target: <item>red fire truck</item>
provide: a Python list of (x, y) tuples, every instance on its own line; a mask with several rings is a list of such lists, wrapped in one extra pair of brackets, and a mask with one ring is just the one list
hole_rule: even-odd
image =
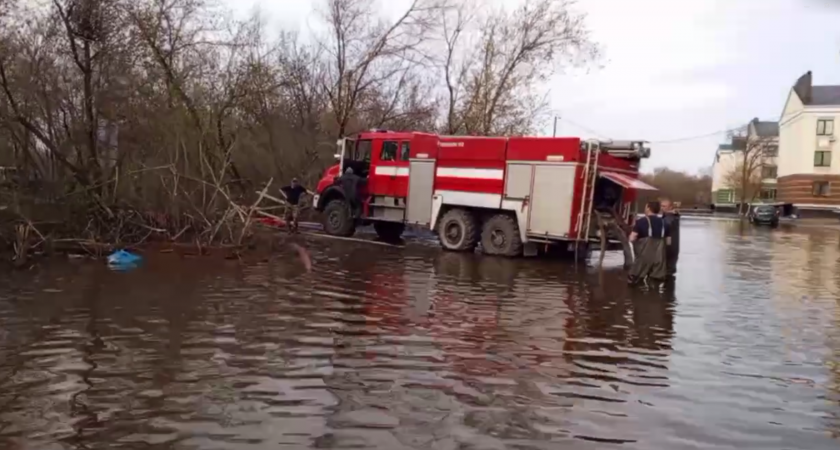
[[(435, 231), (443, 248), (452, 251), (474, 251), (479, 243), (486, 254), (513, 256), (536, 253), (538, 247), (564, 243), (569, 249), (588, 248), (590, 243), (600, 242), (615, 248), (626, 247), (626, 239), (619, 230), (629, 222), (638, 190), (657, 190), (638, 180), (640, 160), (649, 157), (650, 151), (643, 141), (605, 142), (569, 137), (497, 137), (441, 136), (427, 133), (372, 130), (338, 142), (338, 164), (327, 169), (317, 188), (314, 205), (324, 216), (324, 229), (329, 235), (352, 236), (359, 225), (372, 223), (378, 235), (385, 240), (399, 238), (407, 225), (421, 226)], [(605, 231), (600, 217), (612, 217), (615, 230), (607, 239), (601, 240)]]

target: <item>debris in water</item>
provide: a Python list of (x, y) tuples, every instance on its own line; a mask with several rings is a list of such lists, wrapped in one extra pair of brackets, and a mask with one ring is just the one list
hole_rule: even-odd
[(107, 261), (110, 268), (121, 271), (125, 271), (133, 269), (137, 267), (142, 259), (142, 257), (140, 256), (124, 250), (119, 250), (108, 256)]

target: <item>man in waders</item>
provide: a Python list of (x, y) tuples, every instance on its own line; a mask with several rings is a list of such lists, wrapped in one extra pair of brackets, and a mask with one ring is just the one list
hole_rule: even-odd
[(281, 188), (280, 190), (286, 199), (287, 203), (284, 216), (287, 228), (290, 233), (296, 233), (298, 230), (298, 220), (300, 209), (300, 198), (305, 194), (312, 194), (309, 190), (300, 185), (297, 178), (292, 178), (290, 185)]
[(679, 258), (680, 242), (680, 217), (679, 212), (675, 209), (672, 201), (667, 198), (661, 199), (662, 212), (666, 227), (670, 234), (670, 244), (667, 246), (666, 257), (667, 270), (669, 278), (675, 278), (677, 270), (677, 263)]
[(352, 168), (347, 168), (343, 175), (340, 178), (340, 184), (349, 202), (351, 209), (351, 214), (354, 218), (358, 214), (361, 208), (361, 203), (359, 197), (359, 189), (363, 179), (355, 174)]
[(654, 285), (663, 291), (665, 282), (668, 276), (666, 258), (666, 248), (670, 240), (670, 233), (663, 218), (659, 216), (661, 209), (659, 202), (649, 202), (645, 209), (645, 217), (637, 220), (630, 235), (629, 239), (634, 248), (635, 258), (627, 281), (634, 285), (641, 282), (648, 286)]

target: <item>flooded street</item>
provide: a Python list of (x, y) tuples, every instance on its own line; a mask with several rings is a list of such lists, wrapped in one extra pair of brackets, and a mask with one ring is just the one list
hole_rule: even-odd
[(737, 223), (684, 220), (678, 283), (673, 291), (661, 294), (628, 289), (616, 255), (609, 258), (606, 272), (558, 261), (505, 259), (442, 253), (433, 246), (416, 245), (400, 249), (316, 239), (306, 240), (314, 265), (308, 274), (291, 250), (270, 261), (247, 263), (155, 255), (140, 269), (127, 273), (112, 273), (99, 262), (56, 261), (29, 272), (0, 275), (0, 449), (297, 449), (320, 448), (400, 449), (551, 449), (564, 448), (701, 449), (837, 449), (840, 440), (840, 231), (813, 229), (741, 229)]

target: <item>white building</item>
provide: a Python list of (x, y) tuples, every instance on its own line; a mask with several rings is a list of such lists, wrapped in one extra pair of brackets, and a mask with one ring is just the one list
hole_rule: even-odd
[(749, 123), (747, 135), (747, 146), (748, 152), (755, 152), (755, 162), (752, 166), (761, 180), (758, 198), (763, 201), (771, 201), (777, 199), (779, 138), (780, 132), (779, 122), (771, 121), (761, 121), (756, 118)]
[(778, 166), (778, 200), (793, 204), (798, 210), (800, 216), (833, 214), (833, 210), (840, 206), (840, 158), (834, 125), (840, 118), (840, 85), (820, 86), (813, 86), (810, 70), (797, 80), (789, 93), (780, 122), (780, 132)]
[(777, 171), (777, 163), (779, 126), (777, 122), (760, 121), (756, 118), (748, 124), (746, 137), (733, 137), (731, 143), (719, 145), (712, 167), (712, 202), (716, 208), (736, 208), (741, 201), (741, 185), (740, 180), (744, 176), (734, 175), (746, 164), (750, 173), (749, 179), (760, 176), (760, 184), (753, 200), (752, 190), (748, 189), (747, 194), (750, 198), (745, 199), (749, 202), (756, 200), (769, 201), (776, 199)]
[(738, 144), (720, 144), (716, 152), (714, 161), (712, 167), (712, 202), (716, 208), (725, 207), (735, 207), (736, 201), (736, 189), (730, 186), (727, 179), (729, 174), (737, 168), (739, 162), (742, 158), (742, 151), (736, 148)]

